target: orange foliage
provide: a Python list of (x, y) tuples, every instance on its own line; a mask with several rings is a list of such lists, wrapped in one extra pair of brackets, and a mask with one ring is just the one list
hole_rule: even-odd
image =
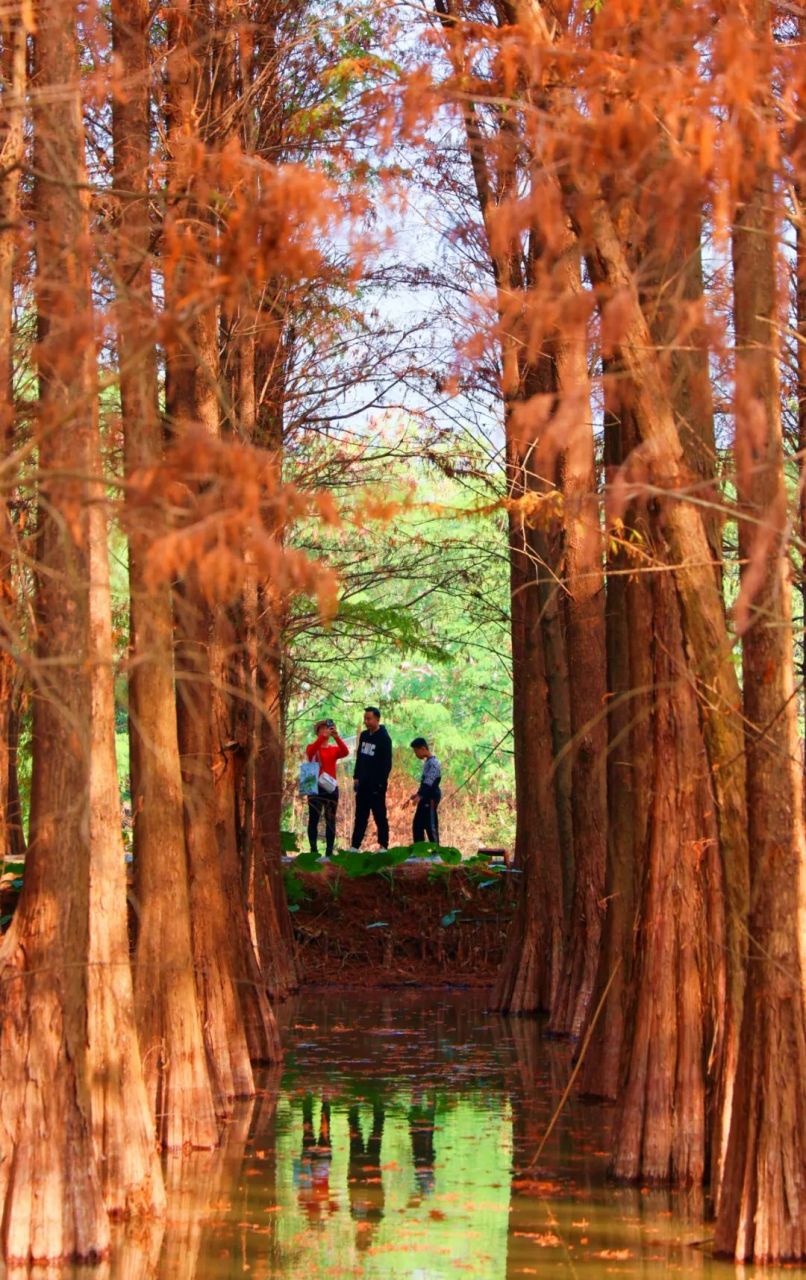
[(335, 527), (340, 520), (331, 494), (305, 491), (280, 481), (276, 457), (265, 451), (236, 442), (214, 441), (200, 431), (186, 433), (169, 450), (162, 466), (133, 474), (128, 487), (126, 513), (129, 528), (152, 531), (146, 565), (147, 580), (153, 586), (183, 577), (194, 567), (203, 592), (210, 603), (225, 603), (235, 600), (251, 577), (268, 581), (283, 598), (303, 592), (316, 597), (323, 617), (333, 616), (336, 606), (337, 579), (333, 571), (312, 561), (282, 540), (286, 531), (295, 521), (310, 517)]

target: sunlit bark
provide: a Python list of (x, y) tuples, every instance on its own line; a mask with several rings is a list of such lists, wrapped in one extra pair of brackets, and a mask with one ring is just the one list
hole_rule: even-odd
[[(746, 725), (751, 882), (748, 972), (732, 1118), (719, 1200), (715, 1239), (716, 1249), (740, 1260), (763, 1262), (806, 1259), (806, 846), (791, 616), (791, 586), (785, 539), (788, 503), (784, 470), (778, 361), (777, 238), (778, 212), (776, 184), (759, 143), (764, 127), (764, 99), (759, 88), (759, 116), (744, 121), (748, 180), (733, 228), (734, 314), (736, 342), (736, 447), (742, 589), (737, 609), (743, 632), (743, 703)], [(748, 10), (748, 38), (762, 52), (769, 47), (771, 10), (766, 0), (757, 0)]]
[[(13, 289), (19, 227), (21, 165), (24, 154), (24, 123), (27, 34), (21, 8), (11, 5), (0, 16), (0, 458), (8, 459), (14, 442), (13, 337)], [(15, 593), (12, 578), (13, 531), (9, 508), (15, 478), (8, 468), (0, 481), (0, 857), (16, 852), (10, 811), (13, 758), (11, 741), (15, 666), (12, 653), (18, 644)]]
[(645, 446), (650, 481), (681, 496), (664, 504), (664, 532), (669, 548), (680, 607), (689, 668), (697, 688), (715, 798), (726, 899), (727, 1003), (723, 1067), (724, 1092), (718, 1125), (720, 1150), (729, 1118), (738, 1047), (738, 1031), (744, 985), (746, 942), (744, 927), (748, 900), (747, 811), (744, 766), (744, 741), (739, 711), (740, 697), (725, 614), (706, 524), (699, 508), (683, 497), (691, 482), (691, 473), (633, 276), (608, 208), (586, 178), (584, 183), (565, 182), (565, 194), (570, 216), (584, 219), (584, 236), (589, 272), (594, 283), (611, 297), (617, 292), (623, 309), (623, 323), (618, 342), (618, 355), (630, 388), (630, 402), (639, 438)]
[[(177, 709), (185, 804), (185, 829), (189, 867), (192, 942), (206, 1048), (217, 1111), (226, 1113), (234, 1097), (252, 1095), (254, 1083), (236, 979), (237, 967), (229, 913), (245, 909), (242, 897), (233, 904), (225, 896), (216, 826), (217, 808), (213, 771), (222, 744), (214, 739), (213, 690), (219, 647), (214, 611), (206, 597), (196, 567), (190, 567), (176, 600)], [(218, 368), (218, 318), (207, 259), (212, 230), (204, 211), (198, 208), (199, 118), (209, 106), (209, 17), (199, 3), (171, 12), (168, 27), (170, 45), (167, 96), (170, 210), (166, 230), (174, 251), (165, 280), (166, 307), (171, 319), (170, 339), (166, 344), (166, 403), (172, 430), (179, 434), (195, 427), (216, 440), (221, 432), (215, 381)]]
[[(623, 1080), (614, 1128), (613, 1173), (619, 1178), (699, 1184), (705, 1177), (722, 1062), (724, 989), (724, 918), (718, 836), (697, 696), (689, 675), (679, 600), (667, 565), (673, 563), (665, 539), (666, 502), (659, 497), (646, 502), (632, 569), (643, 580), (647, 631), (642, 648), (649, 662), (644, 699), (652, 748), (646, 797), (647, 837), (634, 851), (638, 898), (634, 932), (634, 964), (629, 985), (622, 1059)], [(660, 213), (656, 210), (638, 256), (643, 307), (650, 320), (666, 394), (673, 409), (690, 470), (706, 479), (714, 454), (710, 398), (700, 379), (705, 350), (676, 351), (676, 339), (684, 306), (701, 294), (699, 217), (679, 218), (674, 236), (660, 236)], [(623, 460), (627, 476), (635, 459), (629, 455)], [(704, 483), (696, 496), (706, 498)]]
[[(298, 988), (301, 976), (296, 959), (296, 945), (282, 879), (280, 836), (285, 765), (285, 695), (283, 671), (287, 604), (272, 581), (256, 582), (253, 760), (254, 772), (254, 805), (252, 817), (252, 882), (258, 954), (265, 983), (273, 998), (283, 999)], [(282, 469), (286, 353), (283, 344), (281, 299), (272, 295), (270, 286), (255, 314), (257, 333), (252, 370), (255, 411), (251, 437), (257, 446), (270, 452), (279, 477)], [(278, 107), (271, 97), (264, 104), (265, 122), (258, 137), (261, 148), (271, 147), (271, 125)], [(281, 538), (282, 529), (274, 531)]]
[[(189, 894), (173, 673), (173, 616), (168, 585), (150, 587), (145, 576), (148, 546), (153, 533), (150, 515), (138, 518), (136, 510), (130, 523), (131, 669), (129, 684), (130, 738), (138, 924), (135, 976), (136, 1011), (147, 1086), (160, 1144), (169, 1149), (216, 1145), (217, 1127), (196, 994), (191, 945)], [(118, 345), (126, 470), (130, 478), (158, 465), (164, 453), (159, 415), (150, 259), (149, 185), (149, 8), (146, 0), (113, 0), (113, 47), (118, 57), (124, 84), (113, 102), (114, 174), (121, 195), (117, 237)]]
[[(493, 997), (493, 1007), (504, 1012), (521, 1014), (550, 1009), (556, 997), (561, 971), (563, 930), (562, 891), (559, 840), (552, 775), (552, 742), (543, 659), (543, 644), (534, 558), (523, 516), (516, 511), (510, 516), (513, 700), (516, 797), (516, 864), (522, 875), (517, 909), (508, 933), (505, 957)], [(510, 464), (513, 499), (524, 495), (522, 472)]]
[[(651, 727), (651, 594), (648, 576), (631, 572), (627, 537), (611, 541), (607, 558), (606, 635), (608, 698), (608, 781), (607, 852), (604, 894), (606, 908), (591, 1015), (604, 1000), (593, 1028), (580, 1079), (583, 1094), (614, 1100), (620, 1088), (628, 993), (631, 988), (634, 945), (636, 874), (640, 851), (645, 847), (653, 750)], [(636, 443), (634, 423), (627, 408), (613, 404), (605, 365), (605, 482), (610, 484)], [(635, 509), (625, 512), (624, 523), (627, 530), (644, 526)]]
[(653, 634), (652, 728), (654, 772), (651, 778), (648, 844), (637, 865), (642, 879), (636, 925), (636, 954), (624, 1052), (626, 1076), (614, 1126), (612, 1172), (618, 1178), (689, 1184), (701, 1182), (706, 1174), (708, 1143), (709, 1057), (716, 1044), (723, 991), (718, 981), (722, 929), (707, 908), (712, 904), (708, 888), (719, 875), (715, 822), (707, 763), (699, 725), (697, 699), (688, 677), (677, 602), (672, 577), (661, 568), (651, 574)]
[[(535, 498), (548, 488), (538, 469), (536, 436), (520, 417), (517, 409), (532, 400), (554, 394), (557, 379), (550, 354), (526, 352), (518, 299), (528, 285), (534, 288), (541, 248), (538, 235), (530, 235), (525, 257), (518, 236), (501, 237), (495, 222), (501, 205), (516, 193), (519, 140), (510, 114), (500, 114), (494, 148), (485, 139), (473, 100), (461, 102), (465, 137), (479, 209), (482, 217), (496, 293), (507, 466), (507, 496), (511, 503), (509, 537), (516, 814), (516, 860), (524, 876), (518, 906), (508, 935), (506, 956), (494, 996), (495, 1007), (516, 1014), (551, 1008), (559, 987), (565, 908), (573, 875), (567, 765), (558, 787), (553, 748), (565, 746), (569, 733), (567, 687), (560, 693), (558, 685), (567, 675), (559, 611), (546, 589), (546, 576), (555, 557), (550, 549), (546, 518), (538, 513)], [(465, 75), (461, 22), (465, 15), (459, 0), (435, 0), (455, 74)], [(544, 623), (545, 605), (550, 604), (553, 623)], [(554, 693), (552, 700), (548, 680), (550, 674)]]
[(5, 1256), (18, 1260), (101, 1256), (109, 1243), (107, 1213), (152, 1212), (164, 1199), (136, 1036), (126, 923), (125, 879), (115, 758), (111, 618), (106, 522), (99, 433), (82, 116), (75, 17), (60, 4), (41, 4), (37, 16), (34, 120), (37, 180), (35, 197), (40, 395), (37, 420), (41, 502), (37, 549), (38, 666), (34, 708), (34, 772), (32, 792), (32, 841), (20, 904), (0, 954), (5, 1013), (0, 1024), (0, 1074), (4, 1103), (0, 1125), (0, 1192)]
[[(607, 701), (603, 546), (595, 464), (591, 397), (587, 363), (587, 326), (584, 320), (555, 344), (558, 404), (556, 413), (565, 415), (569, 434), (561, 465), (565, 534), (564, 589), (571, 723), (570, 750), (574, 840), (574, 875), (567, 930), (562, 981), (549, 1027), (556, 1034), (579, 1036), (585, 1021), (596, 978), (602, 925), (607, 833)], [(566, 269), (570, 295), (580, 292), (578, 251), (571, 246)]]

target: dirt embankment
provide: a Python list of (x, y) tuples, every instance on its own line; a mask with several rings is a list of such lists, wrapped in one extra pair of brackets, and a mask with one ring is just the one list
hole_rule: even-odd
[(291, 894), (294, 924), (306, 981), (318, 985), (402, 986), (454, 984), (484, 986), (492, 984), (502, 958), (506, 932), (515, 905), (515, 876), (505, 873), (472, 873), (459, 867), (404, 865), (378, 874), (351, 879), (333, 866), (312, 874), (294, 873), (297, 884)]

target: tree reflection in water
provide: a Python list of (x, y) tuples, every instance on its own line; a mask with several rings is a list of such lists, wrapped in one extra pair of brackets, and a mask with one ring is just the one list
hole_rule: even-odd
[[(225, 1280), (247, 1272), (256, 1280), (347, 1280), (453, 1280), (459, 1274), (479, 1280), (518, 1280), (532, 1275), (608, 1280), (613, 1273), (635, 1278), (667, 1273), (712, 1279), (728, 1273), (692, 1244), (706, 1237), (701, 1193), (674, 1196), (646, 1188), (614, 1188), (606, 1179), (612, 1109), (582, 1104), (572, 1093), (537, 1161), (535, 1154), (568, 1080), (574, 1046), (544, 1039), (538, 1019), (500, 1019), (486, 1012), (481, 998), (400, 994), (398, 1007), (370, 993), (355, 997), (305, 996), (285, 1014), (288, 1053), (278, 1100), (278, 1076), (261, 1075), (267, 1087), (226, 1127), (222, 1149), (168, 1161), (171, 1207), (160, 1249), (161, 1224), (137, 1238), (122, 1227), (118, 1250), (109, 1265), (61, 1272), (58, 1280)], [(39, 1280), (33, 1274), (8, 1280)]]

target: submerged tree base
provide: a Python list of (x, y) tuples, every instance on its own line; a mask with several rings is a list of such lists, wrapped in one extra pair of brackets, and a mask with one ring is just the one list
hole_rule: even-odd
[(0, 1201), (4, 1206), (2, 1225), (3, 1256), (12, 1263), (101, 1260), (109, 1250), (109, 1223), (94, 1157), (88, 1117), (81, 1106), (74, 1062), (68, 1046), (64, 1014), (64, 994), (58, 971), (29, 940), (20, 937), (21, 918), (6, 937), (0, 956), (0, 978), (4, 993), (3, 1017), (0, 1023), (0, 1088), (4, 1102), (0, 1116)]

